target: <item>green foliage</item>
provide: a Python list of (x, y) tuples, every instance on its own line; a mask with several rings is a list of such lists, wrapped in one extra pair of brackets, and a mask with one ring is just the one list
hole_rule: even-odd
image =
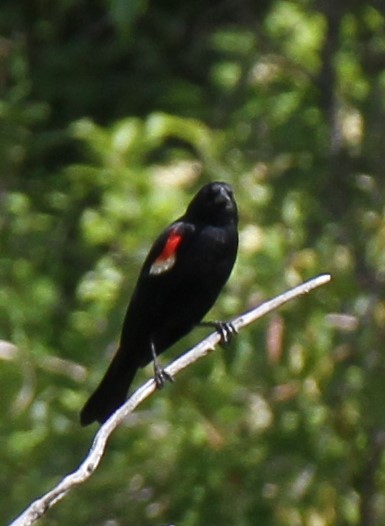
[[(0, 380), (1, 384), (0, 521), (5, 523), (82, 461), (95, 431), (78, 426), (78, 411), (99, 380), (116, 345), (124, 313), (141, 263), (156, 233), (182, 212), (192, 193), (207, 180), (226, 180), (234, 186), (241, 216), (239, 258), (230, 282), (209, 317), (226, 319), (318, 273), (332, 272), (333, 284), (295, 302), (243, 332), (231, 345), (197, 364), (140, 408), (116, 434), (97, 473), (46, 514), (44, 524), (131, 524), (307, 526), (368, 526), (385, 524), (384, 476), (384, 402), (385, 253), (383, 155), (385, 13), (378, 2), (241, 1), (235, 6), (231, 3), (117, 1), (28, 3), (5, 2), (0, 19), (0, 211)], [(204, 334), (196, 330), (165, 356), (165, 361), (188, 348)], [(150, 367), (138, 375), (137, 383), (151, 375)]]

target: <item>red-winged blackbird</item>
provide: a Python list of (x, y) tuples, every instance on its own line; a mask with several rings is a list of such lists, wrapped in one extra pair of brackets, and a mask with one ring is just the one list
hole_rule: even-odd
[(129, 387), (138, 368), (146, 366), (153, 358), (157, 383), (161, 385), (166, 376), (156, 363), (156, 356), (164, 351), (185, 335), (195, 326), (199, 324), (203, 317), (212, 306), (230, 274), (236, 258), (238, 243), (238, 213), (231, 187), (224, 182), (215, 182), (206, 185), (194, 196), (184, 215), (167, 227), (154, 243), (144, 263), (125, 317), (119, 347), (102, 381), (85, 405), (81, 412), (81, 425), (87, 425), (96, 420), (102, 423), (125, 401)]

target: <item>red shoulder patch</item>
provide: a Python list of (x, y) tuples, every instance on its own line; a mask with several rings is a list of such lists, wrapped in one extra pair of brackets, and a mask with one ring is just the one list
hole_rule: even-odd
[(172, 229), (166, 241), (163, 249), (159, 256), (154, 261), (150, 268), (149, 273), (153, 275), (158, 275), (168, 271), (174, 266), (176, 259), (177, 248), (178, 248), (183, 238), (181, 234), (176, 229)]

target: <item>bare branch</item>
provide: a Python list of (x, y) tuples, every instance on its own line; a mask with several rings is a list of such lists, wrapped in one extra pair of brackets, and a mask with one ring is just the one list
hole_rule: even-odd
[[(100, 428), (95, 437), (92, 445), (85, 459), (79, 467), (60, 481), (58, 485), (40, 498), (36, 500), (17, 518), (9, 526), (31, 526), (40, 518), (55, 504), (69, 493), (71, 489), (87, 480), (97, 468), (105, 451), (107, 441), (112, 433), (130, 413), (156, 390), (155, 382), (152, 378), (136, 391), (132, 395), (123, 406), (116, 411)], [(318, 287), (328, 283), (332, 279), (328, 273), (312, 279), (272, 299), (232, 320), (232, 324), (237, 331), (276, 309), (291, 300), (305, 294)], [(177, 375), (181, 371), (199, 359), (212, 352), (221, 340), (219, 333), (215, 332), (206, 338), (193, 348), (174, 361), (165, 368), (166, 372), (173, 376)]]

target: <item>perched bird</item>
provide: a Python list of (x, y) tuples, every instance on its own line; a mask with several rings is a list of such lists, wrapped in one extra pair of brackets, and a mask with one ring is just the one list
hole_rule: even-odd
[(155, 380), (159, 388), (169, 376), (158, 366), (156, 357), (197, 326), (212, 306), (231, 273), (236, 257), (238, 245), (238, 213), (231, 186), (222, 182), (213, 182), (202, 187), (189, 204), (184, 215), (167, 227), (155, 241), (144, 262), (124, 320), (119, 347), (107, 371), (100, 384), (82, 409), (80, 418), (82, 426), (97, 421), (102, 423), (126, 400), (128, 390), (137, 370), (154, 360)]

